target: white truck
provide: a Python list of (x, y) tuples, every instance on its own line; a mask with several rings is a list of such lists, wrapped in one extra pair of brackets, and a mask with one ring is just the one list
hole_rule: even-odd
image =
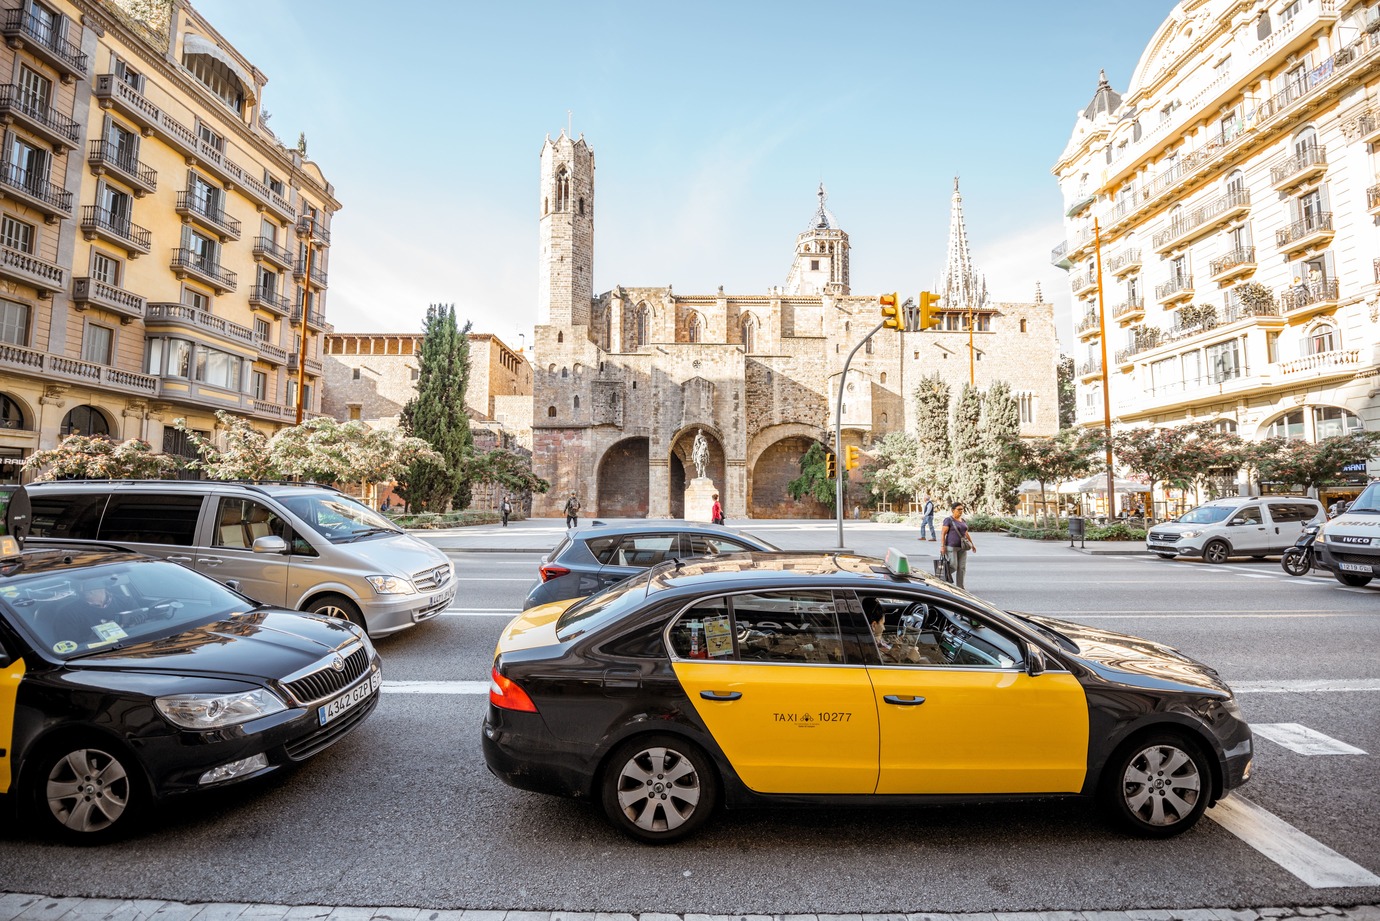
[(1320, 530), (1315, 544), (1317, 565), (1331, 572), (1338, 581), (1348, 586), (1364, 586), (1380, 574), (1380, 479), (1370, 483), (1344, 513), (1327, 522)]

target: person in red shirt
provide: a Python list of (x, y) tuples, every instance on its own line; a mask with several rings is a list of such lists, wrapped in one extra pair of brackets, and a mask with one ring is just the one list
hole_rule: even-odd
[(719, 525), (724, 525), (724, 515), (722, 507), (719, 500), (719, 493), (713, 494), (713, 503), (711, 513), (712, 523)]

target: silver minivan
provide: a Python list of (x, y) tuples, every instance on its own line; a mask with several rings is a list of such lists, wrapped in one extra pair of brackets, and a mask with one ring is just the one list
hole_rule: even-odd
[(350, 619), (375, 637), (390, 634), (437, 615), (448, 606), (455, 593), (454, 565), (438, 548), (412, 537), (373, 510), (332, 488), (298, 484), (252, 484), (209, 481), (60, 481), (31, 484), (26, 487), (32, 506), (31, 541), (97, 541), (184, 564), (262, 603)]
[(1321, 504), (1313, 498), (1288, 496), (1234, 497), (1216, 499), (1199, 506), (1171, 521), (1152, 526), (1147, 536), (1147, 549), (1166, 559), (1181, 555), (1198, 556), (1210, 563), (1222, 563), (1232, 556), (1250, 556), (1257, 559), (1280, 554), (1295, 543), (1306, 524), (1323, 522), (1326, 516)]

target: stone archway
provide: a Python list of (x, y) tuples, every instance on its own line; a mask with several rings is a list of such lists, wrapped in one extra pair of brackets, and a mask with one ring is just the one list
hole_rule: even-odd
[[(708, 449), (706, 474), (723, 495), (726, 488), (726, 456), (718, 431), (709, 425), (690, 425), (678, 432), (672, 442), (669, 477), (669, 507), (672, 518), (684, 518), (686, 514), (684, 496), (685, 490), (690, 480), (698, 476), (698, 471), (693, 462), (692, 455), (694, 441), (698, 432), (703, 431)], [(709, 509), (703, 509), (700, 514), (707, 517)]]
[(787, 491), (788, 483), (800, 476), (800, 459), (817, 440), (806, 435), (790, 435), (768, 445), (758, 456), (751, 469), (748, 501), (749, 515), (753, 518), (832, 518), (829, 506), (810, 499), (792, 500)]
[(647, 518), (649, 505), (649, 438), (641, 437), (622, 440), (610, 447), (600, 459), (597, 476), (598, 496), (598, 508), (584, 511), (590, 516)]

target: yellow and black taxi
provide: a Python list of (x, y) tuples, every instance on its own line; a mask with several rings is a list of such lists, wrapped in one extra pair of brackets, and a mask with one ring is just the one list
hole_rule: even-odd
[(31, 816), (52, 836), (94, 843), (133, 829), (154, 803), (177, 794), (227, 785), (305, 760), (349, 734), (375, 707), (381, 680), (380, 661), (364, 631), (345, 621), (261, 606), (206, 577), (177, 565), (122, 552), (72, 549), (20, 550), (14, 536), (0, 537), (0, 793), (12, 815)]
[(481, 740), (490, 771), (515, 788), (598, 801), (614, 825), (643, 842), (671, 842), (699, 828), (719, 806), (855, 802), (936, 803), (1069, 796), (1098, 797), (1125, 828), (1146, 837), (1169, 837), (1193, 826), (1207, 807), (1249, 778), (1253, 738), (1229, 687), (1209, 668), (1162, 644), (1068, 622), (1001, 611), (942, 581), (910, 573), (905, 557), (892, 551), (884, 561), (845, 554), (748, 553), (689, 563), (667, 562), (587, 598), (531, 608), (508, 625), (497, 647)]

